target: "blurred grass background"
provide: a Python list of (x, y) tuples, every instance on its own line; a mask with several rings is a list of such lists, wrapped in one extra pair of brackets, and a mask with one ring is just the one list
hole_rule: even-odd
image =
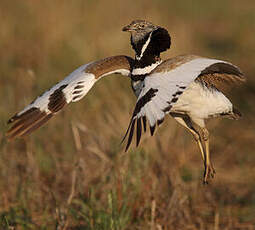
[[(0, 229), (80, 229), (149, 229), (153, 230), (170, 229), (227, 229), (255, 229), (255, 121), (254, 117), (255, 85), (254, 75), (255, 45), (255, 0), (180, 1), (158, 0), (124, 1), (80, 0), (70, 1), (50, 0), (38, 1), (0, 0), (0, 7), (0, 154)], [(20, 110), (37, 96), (82, 64), (109, 56), (121, 54), (134, 55), (129, 42), (129, 35), (120, 31), (122, 27), (135, 19), (146, 19), (167, 28), (172, 37), (172, 49), (163, 54), (163, 59), (185, 53), (191, 53), (226, 60), (238, 65), (244, 72), (248, 81), (245, 85), (235, 88), (228, 93), (230, 97), (243, 114), (243, 118), (238, 121), (226, 120), (211, 120), (207, 126), (211, 132), (211, 145), (212, 159), (217, 173), (215, 178), (207, 187), (202, 185), (203, 166), (198, 149), (190, 134), (171, 119), (167, 119), (153, 138), (143, 134), (142, 143), (139, 148), (132, 148), (128, 153), (124, 153), (120, 141), (127, 127), (136, 100), (131, 90), (129, 79), (119, 76), (114, 76), (101, 80), (82, 101), (71, 105), (55, 117), (46, 125), (26, 139), (7, 142), (3, 136), (7, 128), (6, 122), (11, 115)]]

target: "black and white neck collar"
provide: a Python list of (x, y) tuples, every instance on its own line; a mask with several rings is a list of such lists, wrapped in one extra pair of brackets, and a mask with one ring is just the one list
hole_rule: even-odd
[(133, 76), (142, 75), (146, 75), (150, 73), (159, 65), (163, 62), (161, 61), (163, 60), (159, 59), (158, 60), (154, 62), (149, 65), (141, 66), (134, 67), (131, 72), (131, 73)]
[(148, 63), (149, 60), (153, 61), (154, 57), (159, 57), (161, 52), (163, 52), (170, 48), (171, 42), (171, 38), (169, 34), (168, 35), (168, 31), (163, 28), (160, 27), (155, 30), (151, 32), (144, 36), (141, 40), (134, 42), (131, 36), (131, 44), (134, 50), (135, 50), (136, 56), (135, 56), (137, 61), (146, 62), (147, 62), (146, 65), (151, 64), (153, 63)]
[(136, 53), (134, 65), (131, 72), (132, 80), (134, 81), (143, 80), (146, 75), (148, 74), (158, 66), (162, 61), (160, 58), (160, 53), (163, 52), (169, 48), (170, 48), (171, 40), (170, 36), (167, 31), (163, 28), (160, 28), (160, 27), (155, 30), (147, 34), (144, 38), (139, 41), (135, 42), (134, 42), (131, 37), (131, 42), (132, 46)]

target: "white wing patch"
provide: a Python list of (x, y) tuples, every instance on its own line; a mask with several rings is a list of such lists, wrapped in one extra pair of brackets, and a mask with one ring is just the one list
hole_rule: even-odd
[[(84, 72), (84, 71), (89, 64), (85, 64), (87, 65), (83, 65), (78, 68), (64, 79), (37, 98), (30, 104), (17, 114), (18, 116), (21, 115), (27, 111), (32, 108), (37, 108), (41, 111), (45, 111), (46, 113), (50, 113), (50, 111), (48, 107), (50, 96), (51, 95), (58, 89), (64, 86), (67, 86), (61, 91), (63, 91), (66, 101), (66, 103), (70, 103), (75, 97), (73, 93), (75, 91), (75, 87), (82, 87), (84, 96), (93, 85), (95, 82), (95, 78), (93, 74), (89, 74)], [(85, 87), (84, 83), (86, 82), (88, 86)]]

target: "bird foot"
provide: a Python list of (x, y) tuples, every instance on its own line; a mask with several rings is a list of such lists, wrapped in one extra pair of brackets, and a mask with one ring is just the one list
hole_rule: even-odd
[(213, 164), (205, 164), (204, 177), (203, 182), (204, 184), (208, 184), (208, 179), (211, 179), (209, 178), (213, 179), (215, 174), (216, 174), (216, 172), (212, 165)]

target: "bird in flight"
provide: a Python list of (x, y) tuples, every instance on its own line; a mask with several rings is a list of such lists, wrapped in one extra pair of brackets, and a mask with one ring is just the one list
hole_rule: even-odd
[(138, 146), (140, 142), (142, 131), (146, 132), (147, 123), (149, 126), (151, 135), (153, 135), (156, 127), (160, 125), (164, 120), (165, 115), (169, 114), (179, 123), (189, 130), (196, 141), (202, 156), (204, 164), (204, 175), (203, 180), (206, 184), (209, 178), (214, 178), (215, 171), (210, 160), (209, 139), (209, 132), (206, 128), (205, 124), (205, 120), (215, 117), (224, 117), (237, 119), (242, 115), (232, 104), (228, 98), (220, 90), (222, 86), (240, 83), (245, 81), (243, 74), (239, 68), (229, 62), (192, 55), (182, 55), (162, 61), (159, 55), (171, 47), (171, 37), (166, 29), (144, 20), (135, 20), (121, 30), (131, 33), (130, 41), (135, 53), (135, 59), (123, 55), (110, 57), (81, 66), (64, 79), (37, 98), (22, 110), (9, 119), (8, 123), (12, 125), (5, 135), (10, 139), (27, 135), (41, 126), (45, 123), (55, 114), (60, 111), (63, 107), (71, 102), (76, 102), (83, 98), (98, 80), (105, 76), (118, 73), (130, 78), (133, 91), (137, 98), (137, 100), (127, 131), (123, 139), (127, 138), (126, 152), (131, 144), (136, 128), (136, 145)]

